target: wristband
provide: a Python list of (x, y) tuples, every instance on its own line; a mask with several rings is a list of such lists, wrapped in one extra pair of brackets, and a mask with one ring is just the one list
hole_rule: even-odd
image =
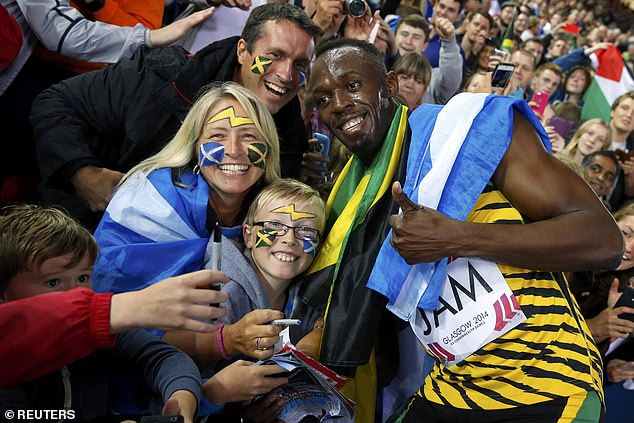
[(216, 334), (217, 339), (218, 349), (222, 358), (226, 360), (231, 359), (231, 356), (227, 354), (227, 353), (224, 347), (222, 331), (225, 325), (224, 323), (221, 323), (219, 328), (217, 329)]

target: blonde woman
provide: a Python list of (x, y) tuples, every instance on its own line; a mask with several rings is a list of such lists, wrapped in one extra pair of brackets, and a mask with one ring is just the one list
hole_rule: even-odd
[[(94, 269), (94, 290), (121, 292), (138, 290), (166, 278), (202, 269), (205, 261), (205, 250), (214, 229), (222, 231), (224, 244), (230, 244), (229, 238), (239, 240), (242, 236), (242, 224), (251, 199), (260, 185), (279, 179), (279, 143), (275, 125), (270, 113), (260, 100), (248, 90), (234, 83), (213, 86), (194, 103), (174, 137), (161, 151), (137, 165), (126, 174), (111, 201), (95, 234), (101, 252)], [(182, 331), (154, 332), (158, 336), (186, 352), (203, 368), (210, 369), (216, 361), (238, 354), (259, 359), (271, 357), (272, 350), (256, 349), (256, 338), (266, 338), (276, 343), (280, 328), (266, 323), (284, 316), (278, 310), (256, 310), (232, 325), (221, 326), (213, 335)], [(286, 382), (286, 378), (264, 377), (280, 371), (276, 366), (251, 366), (249, 362), (239, 361), (220, 372), (206, 383), (205, 396), (214, 404), (249, 399)], [(226, 280), (223, 274), (218, 273), (219, 280)], [(203, 415), (213, 410), (202, 408)]]
[(559, 156), (567, 158), (579, 164), (581, 164), (584, 157), (597, 151), (603, 150), (608, 148), (611, 139), (608, 125), (600, 119), (596, 118), (584, 122), (579, 128), (571, 140), (561, 152)]

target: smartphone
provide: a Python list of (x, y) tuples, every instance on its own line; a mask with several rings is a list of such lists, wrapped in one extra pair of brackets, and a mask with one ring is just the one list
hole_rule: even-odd
[(634, 158), (634, 151), (626, 152), (622, 150), (618, 149), (614, 151), (621, 162), (625, 162)]
[(574, 124), (574, 122), (570, 120), (557, 115), (553, 115), (549, 120), (548, 125), (552, 126), (557, 133), (565, 140), (568, 140), (568, 135)]
[[(634, 288), (628, 286), (624, 290), (622, 294), (617, 301), (614, 307), (615, 308), (623, 306), (632, 307), (630, 308), (634, 309)], [(626, 319), (634, 322), (634, 313), (621, 313), (618, 317), (622, 319)]]
[(545, 92), (538, 91), (533, 94), (532, 102), (538, 104), (530, 107), (537, 113), (543, 115), (549, 99), (549, 94)]
[(515, 65), (511, 63), (499, 63), (495, 68), (493, 72), (491, 83), (492, 88), (498, 88), (505, 89), (508, 84), (513, 73), (515, 68)]
[[(331, 142), (329, 137), (323, 134), (318, 132), (313, 132), (313, 138), (317, 139), (317, 143), (311, 144), (311, 150), (318, 153), (327, 158), (329, 157), (329, 151)], [(314, 171), (321, 176), (325, 176), (325, 171)]]
[(507, 53), (505, 50), (495, 48), (491, 56), (498, 57), (502, 60), (506, 59)]

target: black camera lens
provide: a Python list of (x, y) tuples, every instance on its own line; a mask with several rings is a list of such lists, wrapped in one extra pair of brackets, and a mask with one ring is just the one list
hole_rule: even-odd
[(344, 0), (344, 6), (345, 12), (349, 15), (355, 17), (360, 17), (364, 15), (366, 11), (366, 5), (365, 1), (361, 0)]

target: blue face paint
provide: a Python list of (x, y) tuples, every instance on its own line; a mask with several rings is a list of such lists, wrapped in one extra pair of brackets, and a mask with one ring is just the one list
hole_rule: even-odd
[(309, 255), (314, 257), (316, 255), (318, 244), (319, 246), (319, 242), (316, 238), (309, 236), (305, 238), (303, 238), (303, 249), (305, 253)]
[(301, 71), (299, 73), (299, 80), (298, 84), (301, 88), (302, 87), (305, 85), (306, 79), (306, 73)]
[(206, 142), (208, 143), (201, 144), (199, 150), (200, 154), (199, 159), (199, 164), (201, 168), (203, 167), (217, 165), (221, 163), (224, 157), (224, 153), (225, 149), (223, 145), (219, 143), (213, 142)]

